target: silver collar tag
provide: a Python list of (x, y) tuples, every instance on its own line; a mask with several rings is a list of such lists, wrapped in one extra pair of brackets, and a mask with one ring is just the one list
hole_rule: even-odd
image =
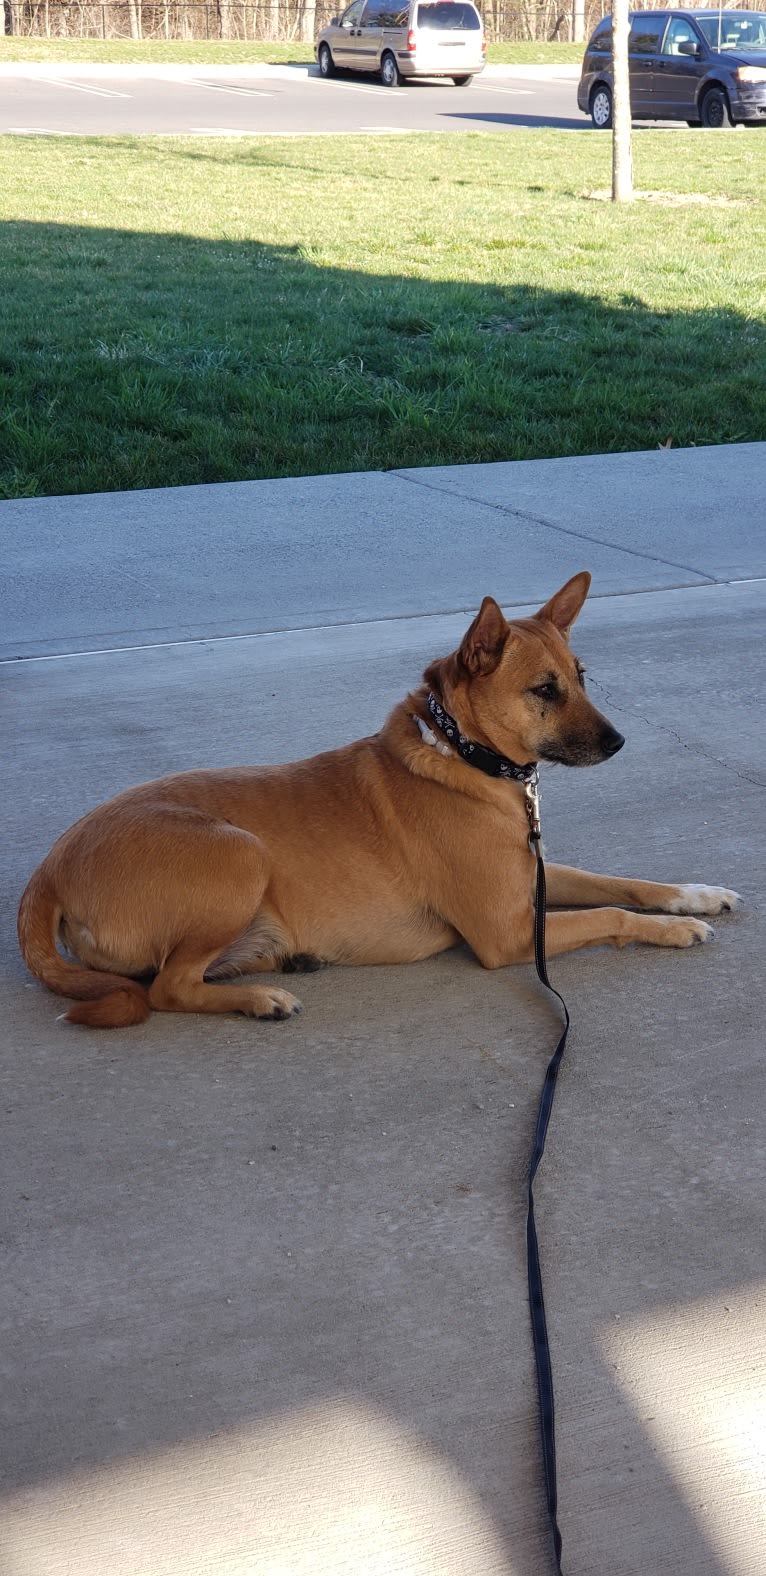
[(529, 827), (529, 843), (532, 850), (536, 852), (540, 845), (541, 833), (539, 783), (539, 773), (536, 767), (531, 775), (524, 785), (524, 797)]

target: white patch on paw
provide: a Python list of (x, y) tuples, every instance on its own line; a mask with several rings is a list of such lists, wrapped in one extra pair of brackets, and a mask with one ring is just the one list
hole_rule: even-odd
[(677, 896), (668, 903), (667, 911), (673, 914), (695, 914), (714, 915), (726, 910), (732, 910), (742, 906), (742, 899), (735, 891), (720, 887), (689, 883), (679, 887)]

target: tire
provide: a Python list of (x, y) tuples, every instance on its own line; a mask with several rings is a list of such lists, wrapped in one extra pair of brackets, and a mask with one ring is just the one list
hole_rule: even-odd
[(725, 129), (733, 126), (728, 99), (724, 89), (712, 88), (705, 93), (700, 105), (700, 118), (702, 126), (709, 129)]
[(612, 93), (608, 86), (602, 83), (593, 90), (590, 101), (590, 112), (593, 125), (597, 130), (609, 130), (612, 125)]
[(396, 87), (400, 85), (402, 80), (395, 57), (389, 49), (382, 56), (380, 68), (380, 75), (383, 85), (387, 87)]
[(328, 45), (324, 42), (320, 47), (318, 55), (318, 62), (320, 75), (324, 78), (329, 78), (335, 75), (336, 70), (332, 55)]
[(454, 76), (452, 79), (455, 87), (466, 87), (472, 82), (473, 78), (472, 74), (465, 75)]

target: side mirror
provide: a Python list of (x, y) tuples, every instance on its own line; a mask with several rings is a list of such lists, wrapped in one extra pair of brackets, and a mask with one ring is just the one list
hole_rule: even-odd
[(691, 40), (682, 40), (678, 46), (678, 54), (695, 58), (699, 57), (700, 53), (700, 48), (699, 44)]

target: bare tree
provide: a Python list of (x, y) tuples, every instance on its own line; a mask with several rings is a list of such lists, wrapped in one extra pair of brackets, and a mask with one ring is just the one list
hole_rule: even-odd
[(142, 11), (141, 0), (129, 0), (129, 10), (130, 32), (131, 38), (139, 40), (142, 38)]
[(316, 0), (305, 0), (301, 18), (300, 37), (303, 42), (313, 42), (316, 28)]
[(631, 122), (628, 41), (629, 37), (629, 0), (613, 0), (613, 152), (612, 197), (613, 201), (630, 201), (634, 197), (632, 166)]

